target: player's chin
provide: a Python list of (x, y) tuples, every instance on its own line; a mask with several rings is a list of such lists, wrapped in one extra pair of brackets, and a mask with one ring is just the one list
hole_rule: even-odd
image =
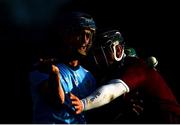
[(81, 48), (77, 50), (79, 51), (78, 52), (83, 55), (87, 55), (87, 49), (85, 48), (86, 49), (82, 48)]

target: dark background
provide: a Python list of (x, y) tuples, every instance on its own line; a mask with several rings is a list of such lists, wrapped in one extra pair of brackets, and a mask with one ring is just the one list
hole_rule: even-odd
[(158, 59), (159, 63), (157, 68), (165, 78), (179, 100), (180, 100), (180, 96), (178, 92), (179, 80), (178, 78), (179, 74), (179, 60), (178, 62), (179, 54), (179, 48), (178, 44), (179, 40), (179, 13), (177, 3), (172, 2), (134, 1), (135, 2), (116, 0), (105, 1), (89, 0), (47, 0), (15, 0), (11, 1), (1, 0), (0, 3), (0, 48), (1, 68), (0, 96), (1, 94), (0, 103), (0, 115), (1, 113), (0, 123), (31, 123), (31, 99), (28, 86), (29, 84), (27, 78), (32, 61), (39, 54), (46, 52), (49, 48), (49, 42), (55, 40), (47, 35), (53, 33), (53, 23), (55, 18), (65, 12), (73, 10), (82, 11), (86, 12), (93, 16), (99, 29), (106, 27), (112, 27), (119, 28), (124, 37), (127, 42), (126, 44), (135, 48), (139, 56), (145, 58), (152, 55)]

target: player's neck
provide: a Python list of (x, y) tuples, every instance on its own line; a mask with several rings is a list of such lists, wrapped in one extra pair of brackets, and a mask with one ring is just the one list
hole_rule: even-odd
[(75, 67), (79, 65), (79, 60), (73, 60), (69, 62), (69, 65), (73, 67)]

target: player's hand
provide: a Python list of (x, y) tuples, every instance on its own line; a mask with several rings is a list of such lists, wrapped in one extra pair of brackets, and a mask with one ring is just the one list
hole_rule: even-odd
[(70, 94), (70, 98), (72, 102), (72, 104), (74, 107), (76, 111), (76, 114), (80, 114), (83, 110), (83, 105), (81, 101), (78, 97), (71, 93)]
[(130, 104), (131, 102), (133, 112), (137, 113), (136, 114), (137, 116), (138, 114), (138, 116), (142, 114), (144, 110), (144, 102), (142, 98), (141, 99), (141, 95), (138, 90), (134, 95), (134, 98), (130, 99)]

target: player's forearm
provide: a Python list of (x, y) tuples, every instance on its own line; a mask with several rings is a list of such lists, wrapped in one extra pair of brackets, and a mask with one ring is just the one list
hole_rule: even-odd
[(56, 81), (57, 79), (56, 85), (57, 83), (58, 92), (58, 96), (62, 104), (63, 104), (65, 100), (65, 96), (64, 91), (60, 82), (60, 74), (59, 73), (57, 77)]
[(106, 104), (118, 97), (127, 92), (129, 92), (129, 88), (122, 80), (118, 79), (114, 79), (109, 82), (109, 84), (103, 86), (97, 89), (96, 91), (86, 98), (81, 100), (83, 104), (84, 108), (84, 111), (89, 110), (95, 108), (97, 108)]
[(64, 91), (60, 82), (60, 77), (59, 68), (57, 66), (53, 65), (52, 66), (51, 75), (54, 75), (53, 79), (54, 77), (55, 79), (57, 94), (59, 99), (62, 104), (64, 103), (65, 97)]

